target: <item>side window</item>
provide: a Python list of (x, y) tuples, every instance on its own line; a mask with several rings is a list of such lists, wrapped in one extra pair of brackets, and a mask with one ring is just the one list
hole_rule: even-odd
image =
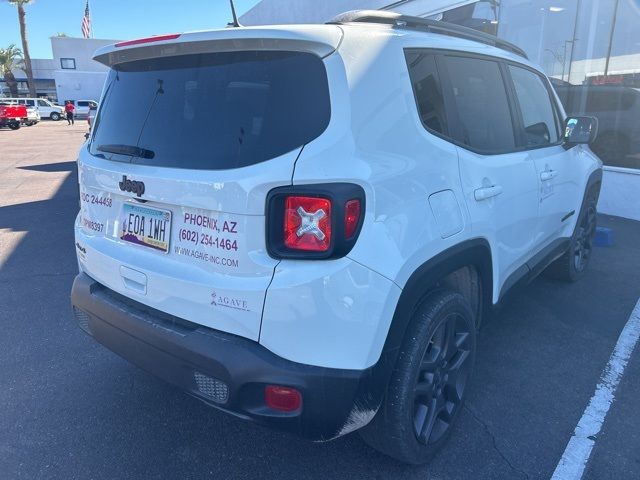
[(81, 107), (85, 107), (88, 106), (89, 103), (86, 101), (78, 101), (77, 104), (77, 106)]
[(556, 143), (559, 139), (558, 135), (556, 118), (547, 87), (541, 76), (527, 69), (510, 65), (509, 70), (514, 84), (517, 100), (521, 111), (524, 130), (525, 147), (534, 147)]
[(38, 100), (38, 106), (44, 107), (48, 107), (49, 105), (43, 100)]
[(447, 122), (441, 85), (436, 66), (435, 55), (417, 50), (410, 50), (405, 53), (410, 78), (417, 106), (420, 117), (423, 124), (428, 130), (444, 135), (448, 135)]
[(447, 69), (449, 85), (457, 116), (456, 126), (451, 126), (452, 136), (459, 142), (473, 149), (488, 153), (498, 153), (512, 151), (516, 147), (513, 124), (506, 90), (498, 62), (488, 60), (447, 55), (443, 57)]
[(30, 106), (35, 106), (35, 101), (33, 100), (26, 100), (26, 104)]

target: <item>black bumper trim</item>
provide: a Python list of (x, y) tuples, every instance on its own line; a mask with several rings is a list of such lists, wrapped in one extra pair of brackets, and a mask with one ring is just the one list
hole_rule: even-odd
[[(179, 387), (215, 407), (242, 418), (294, 433), (312, 440), (329, 440), (360, 426), (354, 424), (350, 416), (352, 411), (374, 413), (380, 405), (385, 384), (376, 366), (363, 370), (344, 370), (305, 365), (290, 361), (276, 355), (254, 341), (215, 330), (174, 317), (141, 304), (108, 289), (82, 272), (75, 279), (71, 294), (72, 306), (88, 315), (82, 319), (88, 326), (88, 331), (96, 340), (119, 355), (151, 373)], [(275, 384), (295, 387), (301, 392), (303, 400), (302, 408), (298, 412), (284, 413), (271, 410), (264, 405), (263, 393), (265, 384)], [(195, 371), (216, 379), (228, 386), (227, 402), (223, 404), (215, 403), (200, 391), (194, 377)]]

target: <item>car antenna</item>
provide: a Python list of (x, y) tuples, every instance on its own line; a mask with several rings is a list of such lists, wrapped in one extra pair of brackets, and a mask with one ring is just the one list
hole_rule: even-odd
[(236, 27), (240, 27), (242, 26), (239, 22), (236, 13), (233, 0), (229, 0), (230, 2), (231, 9), (233, 20), (234, 21), (228, 25), (230, 26)]

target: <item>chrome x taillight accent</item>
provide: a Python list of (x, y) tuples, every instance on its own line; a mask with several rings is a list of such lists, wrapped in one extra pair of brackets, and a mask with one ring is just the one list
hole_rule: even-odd
[(296, 232), (297, 237), (301, 237), (306, 234), (312, 234), (319, 240), (324, 240), (325, 236), (324, 232), (320, 228), (319, 224), (320, 220), (326, 216), (324, 210), (320, 209), (312, 213), (305, 211), (303, 207), (299, 206), (297, 210), (301, 220), (300, 226)]

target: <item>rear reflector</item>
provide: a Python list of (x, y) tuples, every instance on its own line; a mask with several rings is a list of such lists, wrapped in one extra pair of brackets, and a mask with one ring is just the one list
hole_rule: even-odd
[(180, 37), (180, 34), (166, 34), (164, 35), (160, 35), (149, 37), (137, 39), (126, 41), (116, 43), (115, 46), (118, 47), (128, 46), (140, 44), (149, 43), (167, 40), (171, 40)]
[(275, 385), (269, 385), (265, 387), (265, 402), (266, 406), (274, 410), (284, 412), (292, 412), (297, 410), (301, 407), (302, 399), (300, 392), (294, 388)]
[(331, 201), (325, 198), (297, 196), (288, 196), (285, 202), (284, 235), (284, 244), (288, 249), (297, 250), (323, 252), (329, 249), (331, 241)]

